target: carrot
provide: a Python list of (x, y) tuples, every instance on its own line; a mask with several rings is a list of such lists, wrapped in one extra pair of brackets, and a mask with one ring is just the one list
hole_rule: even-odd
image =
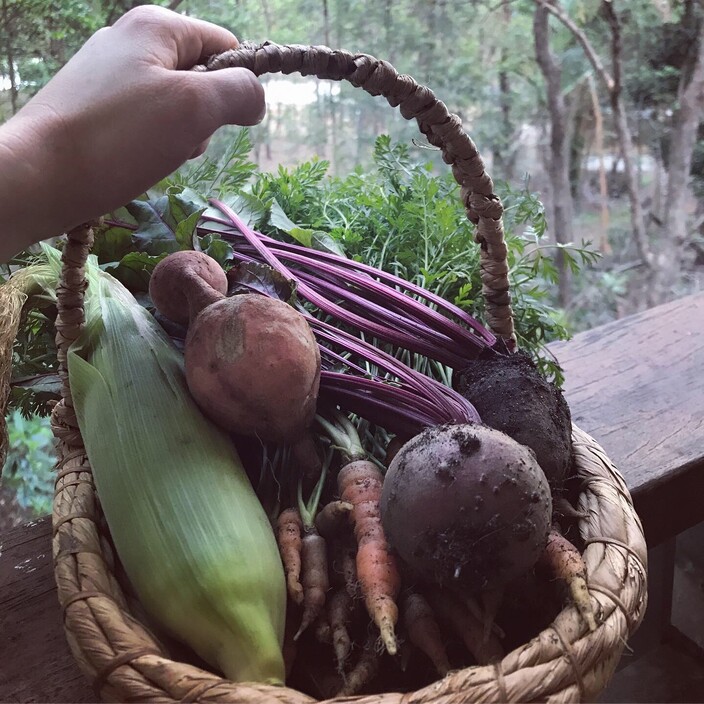
[(329, 584), (327, 564), (327, 553), (326, 542), (313, 528), (309, 528), (305, 532), (302, 542), (302, 567), (301, 582), (303, 590), (303, 612), (301, 624), (293, 640), (297, 640), (307, 627), (316, 621), (323, 609)]
[(368, 613), (379, 629), (382, 641), (390, 655), (397, 653), (397, 644), (394, 630), (398, 617), (396, 601), (400, 588), (400, 573), (383, 531), (379, 504), (382, 490), (382, 475), (373, 462), (365, 460), (355, 460), (345, 465), (338, 474), (338, 490), (342, 500), (352, 504), (352, 518), (357, 546), (356, 566), (359, 583)]
[(338, 500), (329, 502), (317, 513), (315, 520), (315, 524), (319, 534), (329, 540), (341, 532), (348, 524), (351, 512), (353, 507), (350, 503)]
[(357, 694), (362, 691), (365, 686), (368, 685), (377, 673), (379, 669), (380, 656), (376, 648), (376, 637), (370, 634), (367, 638), (362, 652), (359, 659), (352, 670), (346, 676), (344, 685), (337, 694), (337, 696), (351, 696)]
[(331, 644), (332, 640), (332, 633), (330, 624), (325, 613), (321, 609), (321, 613), (318, 617), (315, 623), (314, 630), (315, 638), (319, 643), (327, 645)]
[(562, 496), (553, 497), (553, 509), (556, 514), (565, 518), (580, 520), (588, 518), (588, 512), (578, 510), (570, 503), (566, 497)]
[(404, 624), (407, 631), (410, 642), (422, 651), (433, 663), (440, 676), (444, 677), (450, 669), (450, 665), (441, 632), (432, 609), (424, 597), (416, 592), (409, 591), (404, 594), (401, 604)]
[(302, 521), (298, 510), (294, 508), (285, 509), (278, 517), (276, 528), (277, 540), (286, 578), (287, 590), (290, 598), (296, 605), (302, 605), (304, 593), (300, 580), (302, 541), (301, 537), (302, 527)]
[(568, 587), (574, 603), (591, 632), (596, 629), (596, 619), (588, 589), (586, 565), (578, 549), (566, 538), (561, 533), (558, 526), (554, 524), (548, 536), (548, 541), (545, 549), (538, 563), (547, 567), (554, 576), (564, 581)]
[(447, 590), (437, 590), (426, 595), (433, 609), (443, 621), (453, 629), (461, 639), (478, 664), (485, 665), (502, 659), (504, 655), (503, 647), (491, 629), (486, 639), (483, 619), (477, 618), (467, 606), (454, 594)]
[(327, 603), (328, 616), (331, 632), (331, 638), (339, 672), (343, 673), (345, 663), (351, 651), (352, 641), (349, 634), (348, 627), (352, 610), (352, 601), (344, 585), (335, 589)]
[(351, 539), (337, 541), (335, 545), (335, 553), (333, 565), (333, 574), (341, 576), (347, 592), (351, 599), (357, 599), (360, 591), (356, 565), (356, 546)]

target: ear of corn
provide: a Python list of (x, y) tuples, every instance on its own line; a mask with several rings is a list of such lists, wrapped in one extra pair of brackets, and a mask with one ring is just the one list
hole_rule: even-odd
[(86, 330), (69, 351), (68, 366), (74, 404), (102, 507), (121, 561), (144, 607), (172, 635), (191, 646), (202, 658), (235, 681), (284, 682), (284, 669), (281, 651), (285, 611), (285, 582), (273, 531), (245, 473), (230, 439), (206, 420), (188, 394), (182, 364), (182, 358), (148, 312), (116, 280), (101, 272), (91, 259), (87, 267)]

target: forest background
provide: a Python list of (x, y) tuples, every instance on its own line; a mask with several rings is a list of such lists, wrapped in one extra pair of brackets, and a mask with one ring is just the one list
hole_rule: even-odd
[[(534, 193), (544, 228), (537, 228), (536, 212), (523, 225), (540, 231), (534, 250), (542, 253), (541, 273), (551, 315), (571, 334), (704, 288), (704, 3), (699, 0), (164, 0), (157, 4), (225, 26), (242, 40), (329, 46), (373, 55), (430, 87), (462, 121), (486, 162), (489, 174), (508, 192)], [(428, 149), (415, 124), (404, 121), (387, 103), (350, 86), (298, 77), (265, 76), (268, 110), (265, 122), (249, 131), (252, 148), (249, 158), (264, 172), (316, 159), (324, 160), (332, 177), (370, 168), (379, 134), (408, 147), (410, 157), (439, 172), (446, 169), (437, 153)], [(92, 33), (140, 3), (133, 0), (0, 0), (0, 123), (16, 112), (73, 54)], [(47, 421), (13, 413), (10, 425), (11, 448), (0, 488), (0, 529), (49, 510), (52, 451)], [(212, 142), (206, 157), (216, 161), (236, 138), (235, 128), (223, 128)]]

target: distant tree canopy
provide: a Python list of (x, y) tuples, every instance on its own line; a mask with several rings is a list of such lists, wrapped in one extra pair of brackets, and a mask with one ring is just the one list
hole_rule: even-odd
[[(627, 263), (635, 258), (654, 268), (658, 250), (671, 245), (685, 258), (686, 242), (698, 236), (704, 210), (696, 198), (704, 192), (704, 130), (699, 129), (704, 106), (703, 8), (701, 0), (234, 0), (154, 0), (160, 5), (228, 27), (241, 39), (327, 46), (372, 54), (427, 85), (458, 115), (488, 161), (493, 178), (515, 183), (529, 173), (533, 185), (545, 198), (551, 235), (559, 244), (579, 235), (571, 230), (584, 213), (600, 213), (600, 225), (588, 225), (603, 252)], [(93, 32), (142, 2), (131, 0), (0, 0), (0, 121), (10, 116), (54, 74)], [(331, 161), (333, 173), (345, 173), (361, 160), (370, 158), (373, 141), (382, 132), (408, 141), (419, 134), (381, 101), (372, 99), (347, 85), (337, 92), (319, 91), (304, 120), (298, 107), (283, 107), (253, 134), (256, 149), (271, 154), (276, 139), (298, 140)], [(624, 210), (631, 215), (613, 251), (613, 220)], [(568, 307), (574, 286), (563, 284), (561, 302)]]

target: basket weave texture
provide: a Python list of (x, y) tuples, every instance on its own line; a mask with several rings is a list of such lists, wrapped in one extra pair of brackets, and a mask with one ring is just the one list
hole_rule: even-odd
[[(137, 617), (116, 576), (116, 565), (72, 403), (70, 386), (64, 364), (68, 347), (80, 332), (83, 319), (84, 266), (92, 244), (92, 227), (88, 223), (70, 232), (66, 243), (57, 324), (57, 342), (62, 370), (62, 398), (52, 414), (52, 426), (58, 442), (59, 458), (53, 513), (53, 551), (56, 579), (67, 639), (76, 660), (93, 685), (96, 695), (107, 701), (298, 703), (314, 701), (308, 696), (290, 688), (230, 682), (210, 672), (176, 660)], [(416, 692), (383, 694), (331, 700), (383, 704), (431, 702), (441, 704), (468, 702), (570, 702), (595, 700), (614, 672), (627, 641), (642, 620), (646, 605), (646, 547), (642, 528), (624, 480), (600, 446), (587, 434), (573, 427), (574, 456), (577, 475), (582, 481), (578, 507), (587, 517), (579, 521), (591, 596), (599, 627), (590, 633), (574, 607), (565, 608), (549, 627), (493, 665), (468, 667)], [(388, 63), (370, 57), (318, 47), (265, 45), (247, 46), (214, 58), (206, 68), (214, 70), (230, 66), (245, 66), (259, 75), (270, 72), (299, 73), (337, 80), (345, 79), (374, 95), (382, 95), (408, 119), (414, 118), (430, 143), (439, 147), (459, 184), (469, 219), (477, 225), (477, 239), (481, 247), (483, 289), (489, 326), (511, 344), (513, 333), (500, 203), (475, 147), (456, 118), (428, 89), (397, 73)]]

